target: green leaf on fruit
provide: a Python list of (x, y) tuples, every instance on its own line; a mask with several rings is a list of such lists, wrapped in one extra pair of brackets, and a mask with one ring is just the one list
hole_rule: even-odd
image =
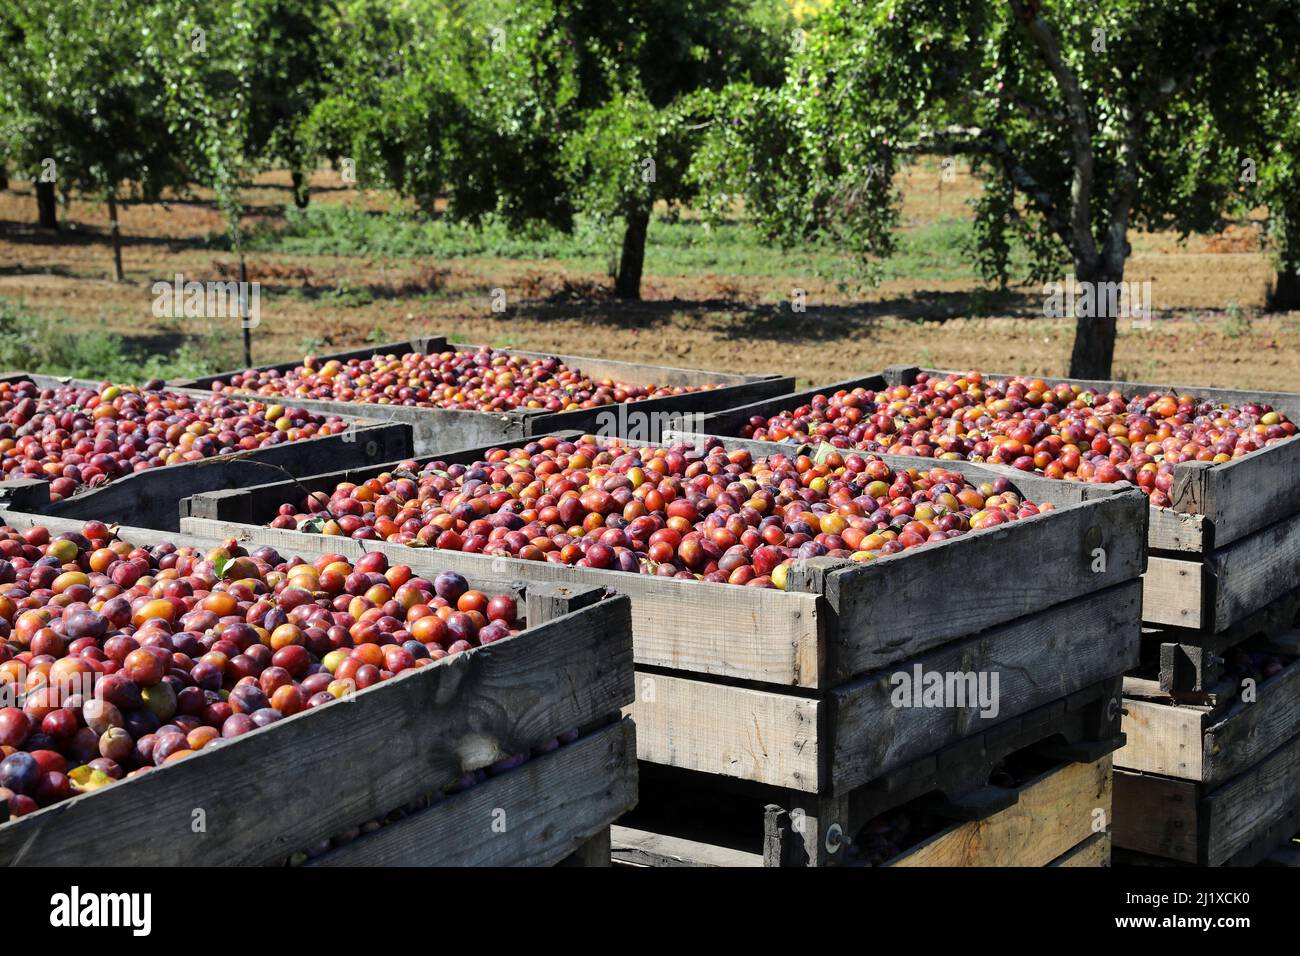
[(820, 444), (814, 457), (814, 465), (822, 465), (831, 455), (837, 453), (838, 449), (833, 445), (828, 442)]
[(298, 530), (303, 533), (323, 534), (327, 523), (327, 519), (319, 517), (314, 518), (310, 518), (300, 524)]
[(214, 560), (214, 570), (216, 575), (219, 580), (224, 580), (227, 571), (231, 566), (233, 559), (227, 555), (218, 555)]

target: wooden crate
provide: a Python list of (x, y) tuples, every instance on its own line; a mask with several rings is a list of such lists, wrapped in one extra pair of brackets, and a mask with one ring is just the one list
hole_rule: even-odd
[[(1059, 510), (864, 564), (817, 558), (794, 565), (786, 591), (745, 588), (365, 541), (405, 561), (539, 580), (603, 584), (631, 597), (638, 673), (636, 701), (629, 711), (638, 721), (638, 756), (645, 761), (798, 793), (824, 817), (835, 805), (817, 801), (845, 794), (946, 746), (1124, 673), (1138, 663), (1140, 576), (1145, 566), (1146, 499), (1136, 489), (1116, 489), (1095, 499), (1062, 482), (1020, 475), (1016, 483), (1029, 498), (1050, 496)], [(195, 496), (182, 525), (192, 532), (294, 549), (302, 533), (263, 527), (280, 503), (370, 475), (352, 471), (235, 492)], [(891, 702), (891, 675), (917, 667), (926, 671), (999, 674), (1000, 713), (983, 719), (975, 709), (897, 708)], [(341, 537), (311, 536), (319, 547), (360, 555), (363, 543)], [(996, 475), (976, 465), (955, 463), (971, 477), (987, 481)], [(788, 448), (749, 442), (728, 442), (757, 451)], [(969, 573), (972, 568), (998, 569), (991, 577)]]
[(1160, 859), (1205, 866), (1254, 865), (1269, 855), (1300, 828), (1300, 737), (1296, 737), (1247, 771), (1214, 789), (1195, 781), (1115, 769), (1113, 837), (1115, 847)]
[[(1131, 851), (1188, 862), (1216, 865), (1238, 858), (1254, 859), (1272, 842), (1290, 833), (1300, 799), (1300, 752), (1287, 756), (1300, 742), (1300, 631), (1292, 630), (1268, 638), (1256, 637), (1247, 647), (1288, 656), (1291, 661), (1281, 672), (1248, 688), (1250, 699), (1240, 700), (1240, 688), (1224, 683), (1201, 702), (1181, 703), (1163, 696), (1155, 682), (1126, 678), (1123, 727), (1127, 736), (1127, 745), (1116, 754), (1116, 768), (1126, 772), (1121, 812), (1139, 817), (1116, 828), (1116, 846)], [(1236, 813), (1246, 814), (1241, 820), (1230, 819)]]
[[(132, 473), (58, 501), (50, 501), (48, 482), (38, 479), (0, 481), (0, 509), (74, 519), (95, 520), (169, 531), (179, 531), (179, 502), (186, 497), (204, 491), (251, 486), (275, 478), (292, 478), (314, 474), (327, 467), (363, 467), (413, 454), (411, 428), (402, 424), (381, 423), (346, 412), (352, 425), (343, 433), (282, 444)], [(13, 372), (3, 378), (29, 380), (45, 388), (68, 383), (98, 389), (98, 383)]]
[[(628, 412), (664, 416), (708, 413), (790, 391), (795, 381), (790, 377), (764, 374), (736, 374), (623, 362), (585, 356), (557, 355), (562, 362), (596, 379), (611, 379), (636, 384), (658, 384), (672, 386), (713, 385), (721, 386), (705, 391), (612, 406), (555, 413), (523, 409), (497, 413), (293, 398), (293, 404), (314, 410), (339, 414), (361, 414), (357, 409), (368, 409), (366, 415), (412, 426), (417, 455), (494, 443), (507, 442), (567, 429), (598, 431), (605, 435), (626, 434)], [(450, 343), (444, 336), (417, 336), (408, 341), (370, 346), (318, 357), (323, 360), (367, 359), (376, 354), (437, 353), (450, 349), (475, 350), (477, 345)], [(209, 391), (212, 385), (244, 370), (240, 369), (196, 379), (177, 380), (176, 384)], [(287, 371), (301, 366), (300, 360), (259, 367), (263, 370)], [(502, 348), (508, 354), (528, 358), (547, 358), (549, 354)]]
[[(612, 831), (615, 863), (645, 866), (804, 866), (812, 829), (819, 824), (819, 839), (831, 845), (844, 843), (864, 823), (883, 812), (903, 810), (938, 822), (910, 837), (907, 846), (881, 866), (1107, 866), (1110, 846), (1111, 758), (1092, 743), (1061, 744), (1061, 739), (1096, 732), (1097, 713), (1088, 714), (1076, 702), (1067, 719), (1055, 708), (1036, 716), (1037, 730), (1027, 727), (947, 748), (934, 758), (889, 775), (850, 797), (836, 823), (809, 820), (806, 808), (789, 809), (773, 804), (756, 813), (763, 792), (754, 789), (718, 796), (708, 793), (704, 779), (661, 795), (670, 775), (648, 769), (643, 777), (641, 804)], [(989, 771), (1012, 753), (1048, 754), (1047, 767), (1012, 787), (988, 785)], [(1116, 684), (1112, 682), (1089, 702), (1117, 709)], [(862, 853), (848, 848), (845, 865), (868, 865)]]
[[(1150, 556), (1145, 580), (1143, 620), (1155, 630), (1147, 641), (1166, 645), (1158, 650), (1167, 662), (1160, 675), (1166, 694), (1207, 690), (1219, 677), (1212, 658), (1221, 657), (1234, 628), (1293, 589), (1300, 588), (1300, 441), (1298, 437), (1224, 464), (1184, 463), (1176, 467), (1171, 507), (1151, 509), (1149, 528)], [(753, 416), (769, 416), (804, 404), (815, 395), (856, 388), (878, 389), (913, 382), (921, 371), (940, 377), (954, 370), (899, 365), (862, 377), (833, 383), (705, 416), (702, 432), (738, 436)], [(1052, 377), (1051, 382), (1067, 382), (1106, 391), (1119, 387), (1127, 392), (1186, 391), (1208, 399), (1232, 403), (1265, 401), (1300, 422), (1300, 393), (1244, 391), (1190, 386), (1075, 379)], [(987, 466), (1008, 475), (1016, 472), (1008, 466)], [(985, 373), (987, 378), (1011, 377), (1005, 373)]]
[[(608, 826), (637, 802), (634, 727), (619, 711), (633, 698), (630, 601), (597, 587), (515, 584), (499, 576), (476, 576), (470, 584), (489, 591), (513, 588), (522, 600), (527, 628), (520, 634), (392, 678), (340, 701), (218, 744), (183, 760), (0, 824), (0, 863), (58, 865), (253, 865), (281, 863), (309, 847), (375, 819), (397, 818), (309, 860), (311, 865), (539, 865), (563, 862), (608, 863)], [(577, 729), (579, 739), (444, 799), (441, 792), (468, 773)], [(168, 539), (182, 545), (214, 546), (213, 540), (122, 528), (122, 538), (148, 546)], [(17, 528), (41, 523), (55, 530), (75, 530), (80, 523), (7, 513), (2, 519)], [(318, 555), (305, 540), (298, 554)]]

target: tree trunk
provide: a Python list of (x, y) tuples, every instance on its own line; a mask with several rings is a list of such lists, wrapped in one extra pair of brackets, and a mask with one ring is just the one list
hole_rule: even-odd
[(1118, 316), (1099, 314), (1107, 310), (1099, 307), (1107, 299), (1098, 293), (1099, 287), (1105, 283), (1122, 281), (1122, 270), (1118, 276), (1112, 276), (1101, 270), (1092, 273), (1076, 271), (1076, 280), (1079, 284), (1090, 283), (1094, 291), (1092, 315), (1076, 315), (1076, 334), (1071, 357), (1069, 376), (1075, 378), (1107, 380), (1111, 378)]
[(310, 196), (310, 188), (308, 179), (301, 170), (293, 170), (291, 174), (293, 197), (295, 206), (300, 209), (304, 209), (308, 207)]
[(35, 192), (38, 208), (38, 219), (40, 227), (57, 231), (59, 227), (57, 209), (55, 185), (51, 182), (38, 181), (35, 184)]
[(114, 266), (114, 278), (116, 282), (125, 282), (125, 277), (122, 262), (121, 235), (118, 218), (115, 192), (110, 191), (107, 198), (107, 203), (110, 220), (110, 232)]
[(643, 210), (639, 210), (627, 217), (620, 261), (615, 287), (616, 295), (620, 298), (639, 301), (646, 240), (651, 210), (647, 207)]
[(1300, 310), (1300, 272), (1293, 266), (1278, 271), (1273, 284), (1268, 293), (1267, 304), (1270, 311), (1280, 312)]
[(246, 297), (248, 288), (246, 262), (241, 248), (239, 255), (240, 321), (243, 333), (244, 359), (246, 368), (253, 368), (251, 348), (251, 329), (245, 309)]
[(9, 183), (7, 169), (4, 164), (0, 163), (0, 191), (7, 190), (9, 187)]

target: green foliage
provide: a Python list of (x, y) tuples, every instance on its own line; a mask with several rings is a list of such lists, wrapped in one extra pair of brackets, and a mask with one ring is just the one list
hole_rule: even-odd
[(197, 377), (214, 373), (233, 364), (232, 358), (219, 350), (201, 351), (193, 345), (185, 345), (168, 354), (142, 354), (121, 336), (99, 329), (79, 330), (73, 336), (68, 333), (70, 318), (61, 314), (39, 314), (31, 311), (22, 303), (0, 297), (0, 370), (13, 370), (137, 384), (156, 378)]
[(79, 0), (75, 3), (51, 3), (46, 0), (7, 0), (0, 22), (0, 154), (6, 154), (24, 176), (36, 178), (47, 159), (53, 159), (55, 181), (65, 194), (75, 190), (106, 198), (127, 181), (140, 196), (153, 199), (166, 187), (184, 183), (186, 172), (163, 116), (164, 84), (157, 65), (139, 56), (139, 32), (150, 5), (142, 0)]
[[(986, 190), (976, 207), (977, 237), (983, 274), (999, 283), (1007, 278), (1011, 232), (1029, 244), (1031, 273), (1050, 274), (1064, 256), (1084, 275), (1122, 270), (1130, 225), (1191, 230), (1213, 227), (1229, 197), (1221, 176), (1206, 176), (1207, 166), (1231, 161), (1214, 147), (1244, 140), (1300, 36), (1300, 5), (1293, 0), (1253, 3), (1153, 0), (1108, 0), (1078, 4), (990, 3), (973, 0), (836, 0), (810, 24), (807, 48), (792, 56), (782, 90), (760, 93), (741, 87), (715, 98), (714, 144), (697, 154), (694, 177), (714, 190), (713, 208), (743, 199), (767, 232), (787, 240), (825, 234), (871, 258), (890, 255), (899, 211), (890, 183), (902, 157), (919, 153), (968, 155)], [(1049, 234), (1055, 249), (1029, 238)]]

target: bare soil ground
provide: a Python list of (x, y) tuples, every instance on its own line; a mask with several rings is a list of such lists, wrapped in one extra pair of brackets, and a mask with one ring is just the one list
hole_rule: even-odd
[[(827, 382), (900, 363), (1058, 375), (1066, 371), (1074, 323), (1043, 318), (1043, 289), (1023, 286), (993, 299), (975, 281), (893, 280), (863, 294), (801, 276), (647, 275), (640, 304), (611, 299), (605, 275), (539, 260), (300, 256), (258, 252), (249, 256), (251, 278), (262, 281), (262, 320), (253, 337), (257, 363), (436, 331), (466, 341), (703, 368), (793, 374), (805, 383)], [(73, 201), (64, 232), (55, 238), (33, 227), (35, 204), (28, 183), (0, 193), (0, 296), (70, 317), (69, 334), (99, 325), (161, 352), (194, 341), (238, 365), (238, 329), (222, 320), (155, 318), (151, 285), (179, 273), (197, 280), (234, 277), (236, 257), (207, 241), (224, 228), (220, 215), (203, 198), (160, 204), (127, 203), (121, 212), (127, 282), (113, 283), (106, 208), (94, 202)], [(1262, 312), (1272, 272), (1250, 226), (1213, 237), (1135, 236), (1126, 279), (1151, 282), (1157, 314), (1150, 329), (1121, 327), (1115, 377), (1261, 389), (1300, 390), (1300, 313), (1269, 315)], [(975, 185), (965, 176), (946, 184), (930, 174), (904, 183), (905, 221), (914, 224), (960, 214)], [(269, 173), (247, 191), (251, 220), (277, 222), (289, 197), (287, 174)], [(357, 201), (331, 172), (314, 179), (313, 202)], [(786, 300), (794, 286), (807, 290), (807, 312), (794, 314)], [(504, 315), (491, 312), (489, 291), (506, 288), (510, 307)], [(383, 209), (386, 198), (366, 193), (366, 206)], [(359, 290), (360, 299), (336, 294), (340, 289)]]

